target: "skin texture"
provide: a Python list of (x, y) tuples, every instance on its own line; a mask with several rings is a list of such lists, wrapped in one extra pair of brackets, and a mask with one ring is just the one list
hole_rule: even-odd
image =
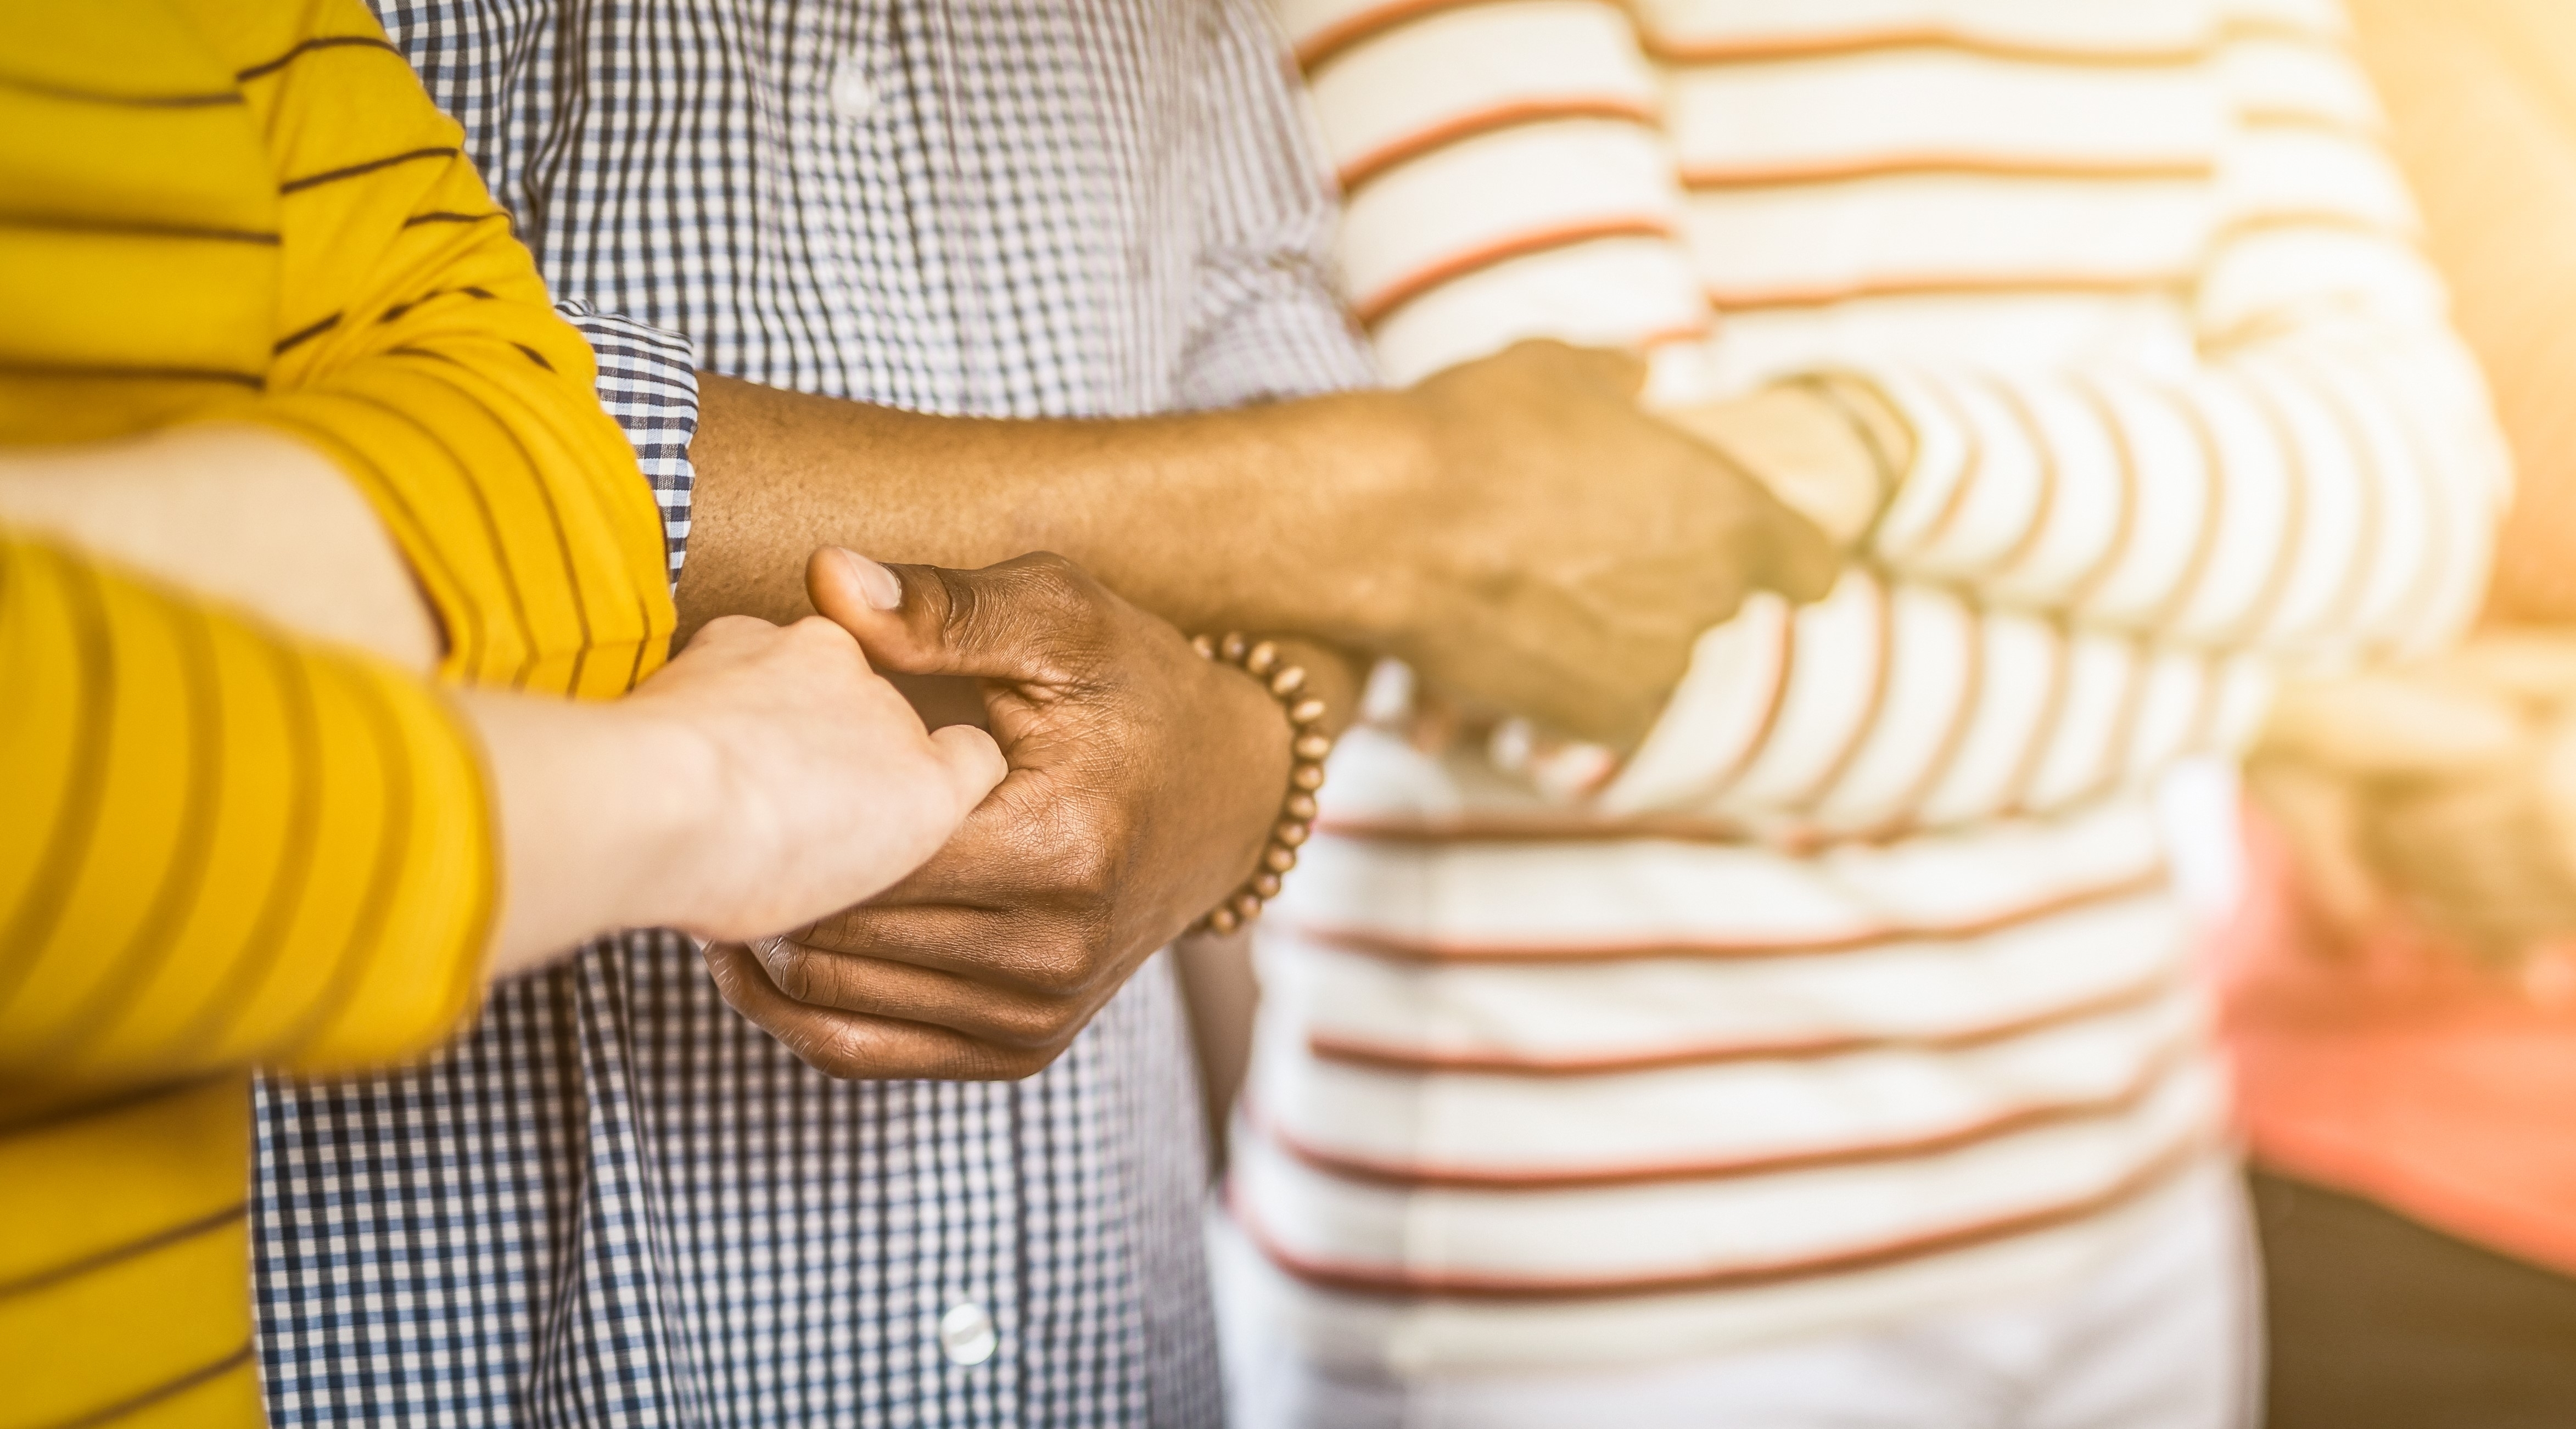
[(1244, 674), (1199, 657), (1171, 626), (1139, 611), (1068, 561), (1040, 553), (971, 572), (897, 565), (903, 600), (893, 611), (873, 607), (854, 582), (815, 581), (815, 603), (852, 632), (883, 669), (978, 678), (991, 727), (1009, 755), (1010, 773), (937, 856), (882, 896), (765, 948), (711, 948), (709, 962), (726, 997), (817, 1068), (839, 1075), (986, 1079), (1024, 1077), (1052, 1060), (1143, 960), (1249, 875), (1287, 787), (1289, 726), (1275, 699)]

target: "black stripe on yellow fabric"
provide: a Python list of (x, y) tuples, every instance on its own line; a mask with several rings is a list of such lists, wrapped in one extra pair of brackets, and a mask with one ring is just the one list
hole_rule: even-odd
[[(416, 510), (382, 470), (365, 452), (351, 446), (329, 429), (297, 422), (291, 424), (341, 459), (345, 466), (363, 468), (371, 477), (371, 489), (392, 506), (401, 523), (424, 538), (405, 550), (407, 557), (453, 587), (462, 588), (465, 584), (457, 575), (451, 562), (426, 535), (429, 529)], [(459, 653), (459, 660), (470, 669), (489, 641), (478, 610), (467, 606), (468, 627), (463, 631), (447, 628), (445, 612), (436, 612), (445, 638)], [(353, 394), (343, 394), (347, 399), (383, 409), (383, 405)]]
[(526, 344), (513, 341), (511, 345), (542, 369), (550, 373), (555, 371), (550, 361), (538, 350)]
[(0, 375), (41, 379), (141, 381), (163, 380), (220, 382), (261, 390), (266, 387), (264, 374), (224, 369), (175, 366), (138, 366), (28, 362), (0, 360)]
[(224, 227), (116, 219), (78, 215), (0, 215), (0, 229), (246, 243), (276, 247), (282, 240), (277, 232)]
[[(495, 295), (478, 286), (466, 285), (455, 288), (435, 289), (387, 309), (379, 318), (378, 322), (392, 322), (421, 306), (440, 297), (463, 295), (479, 300), (493, 300)], [(426, 349), (393, 349), (413, 355), (424, 355)]]
[(461, 154), (457, 146), (440, 146), (411, 150), (332, 170), (328, 170), (286, 181), (280, 184), (278, 192), (284, 196), (426, 158), (455, 158)]
[(48, 1108), (31, 1116), (0, 1124), (0, 1140), (36, 1133), (72, 1121), (106, 1117), (157, 1100), (196, 1092), (234, 1073), (224, 1072), (110, 1092), (95, 1098)]
[(401, 226), (406, 228), (416, 226), (441, 223), (470, 224), (498, 218), (507, 219), (508, 213), (502, 210), (493, 210), (488, 212), (470, 213), (447, 211), (427, 211), (414, 214), (404, 219)]
[(274, 59), (237, 71), (234, 77), (236, 82), (245, 83), (267, 75), (283, 68), (301, 56), (318, 51), (337, 48), (360, 47), (380, 50), (399, 56), (402, 52), (386, 40), (371, 36), (324, 36), (305, 39)]
[(42, 97), (117, 106), (151, 108), (194, 108), (245, 104), (246, 100), (236, 91), (147, 95), (119, 94), (84, 89), (0, 74), (0, 87)]
[(639, 589), (636, 600), (638, 630), (642, 633), (635, 643), (636, 647), (624, 689), (632, 691), (643, 677), (645, 661), (652, 643), (651, 633), (653, 626), (652, 613), (648, 602)]
[(77, 1260), (0, 1284), (0, 1300), (28, 1294), (156, 1250), (216, 1231), (241, 1220), (247, 1212), (247, 1201), (240, 1201), (207, 1215), (152, 1232), (122, 1244), (83, 1257)]
[[(259, 914), (226, 965), (227, 973), (207, 994), (194, 1020), (170, 1040), (175, 1047), (194, 1049), (218, 1044), (221, 1032), (254, 996), (280, 955), (295, 914), (314, 875), (319, 840), (321, 771), (316, 767), (320, 738), (309, 669), (287, 646), (275, 644), (266, 650), (283, 711), (283, 743), (292, 760), (286, 783), (290, 812), (273, 874)], [(249, 1049), (224, 1049), (236, 1055)]]
[(104, 973), (79, 1008), (64, 1017), (57, 1039), (75, 1038), (112, 1024), (122, 1003), (149, 987), (171, 955), (184, 918), (197, 902), (213, 850), (224, 753), (222, 707), (212, 639), (203, 609), (179, 602), (169, 610), (183, 680), (188, 763), (179, 828), (163, 877), (152, 902), (124, 946), (107, 956)]
[(78, 872), (87, 859), (104, 801), (109, 740), (118, 688), (115, 654), (101, 590), (93, 571), (34, 546), (21, 544), (9, 564), (29, 567), (13, 574), (14, 581), (32, 585), (49, 570), (70, 611), (77, 660), (75, 742), (64, 760), (68, 770), (63, 807), (50, 828), (24, 902), (0, 926), (0, 1007), (5, 1007), (46, 956), (57, 925), (68, 906)]
[(297, 346), (337, 327), (343, 315), (337, 311), (328, 316), (280, 339), (273, 346), (273, 355), (282, 355)]
[(210, 1364), (188, 1371), (136, 1396), (71, 1419), (57, 1421), (38, 1429), (93, 1429), (130, 1416), (247, 1364), (253, 1355), (253, 1342), (246, 1339), (239, 1349)]
[(415, 799), (411, 764), (401, 730), (378, 685), (360, 675), (335, 671), (330, 677), (344, 684), (361, 715), (380, 774), (384, 792), (381, 836), (362, 900), (327, 982), (278, 1042), (289, 1053), (303, 1048), (348, 1004), (360, 974), (377, 955), (410, 852)]
[[(479, 482), (470, 478), (460, 483), (474, 507), (508, 600), (508, 613), (526, 648), (509, 684), (515, 689), (521, 686), (534, 663), (539, 640), (518, 580), (518, 574), (496, 517)], [(470, 472), (477, 470), (446, 443), (439, 431), (398, 407), (363, 394), (351, 393), (349, 399), (367, 404), (414, 429), (460, 469)], [(426, 349), (398, 348), (387, 351), (409, 355), (437, 358), (445, 356)], [(457, 581), (457, 589), (467, 589), (465, 582)], [(469, 610), (476, 609), (471, 601), (465, 603)]]

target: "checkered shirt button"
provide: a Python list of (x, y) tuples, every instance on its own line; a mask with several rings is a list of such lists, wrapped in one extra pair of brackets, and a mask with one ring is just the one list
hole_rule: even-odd
[(998, 1348), (998, 1334), (991, 1316), (984, 1307), (974, 1301), (961, 1301), (948, 1308), (939, 1321), (938, 1336), (943, 1352), (955, 1364), (969, 1367), (979, 1365), (990, 1359)]

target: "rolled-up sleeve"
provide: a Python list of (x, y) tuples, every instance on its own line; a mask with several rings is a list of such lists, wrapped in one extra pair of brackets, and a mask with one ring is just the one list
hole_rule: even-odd
[(1200, 253), (1191, 336), (1184, 356), (1180, 400), (1187, 407), (1210, 409), (1379, 385), (1376, 366), (1339, 293), (1332, 256), (1339, 201), (1300, 95), (1285, 40), (1256, 0), (1228, 0), (1206, 8), (1202, 63), (1197, 66), (1198, 133), (1204, 136)]
[(694, 344), (685, 336), (568, 300), (556, 307), (589, 342), (598, 365), (597, 392), (602, 405), (626, 434), (660, 510), (671, 579), (675, 585), (683, 563), (690, 526), (693, 474), (689, 453), (698, 423), (699, 403)]

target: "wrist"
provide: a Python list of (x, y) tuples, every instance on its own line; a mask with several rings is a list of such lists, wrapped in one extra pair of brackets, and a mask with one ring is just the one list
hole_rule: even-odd
[(700, 902), (692, 880), (702, 874), (686, 855), (704, 812), (715, 807), (716, 766), (702, 739), (629, 700), (597, 704), (468, 691), (458, 698), (481, 739), (491, 779), (504, 878), (492, 963), (494, 977), (528, 969), (593, 936), (622, 927), (683, 925)]
[(1851, 547), (1865, 538), (1891, 494), (1904, 457), (1889, 450), (1857, 399), (1849, 399), (1829, 385), (1837, 379), (1819, 378), (1779, 384), (1736, 398), (1665, 412), (1665, 417), (1733, 460), (1780, 502), (1811, 522), (1838, 546)]

